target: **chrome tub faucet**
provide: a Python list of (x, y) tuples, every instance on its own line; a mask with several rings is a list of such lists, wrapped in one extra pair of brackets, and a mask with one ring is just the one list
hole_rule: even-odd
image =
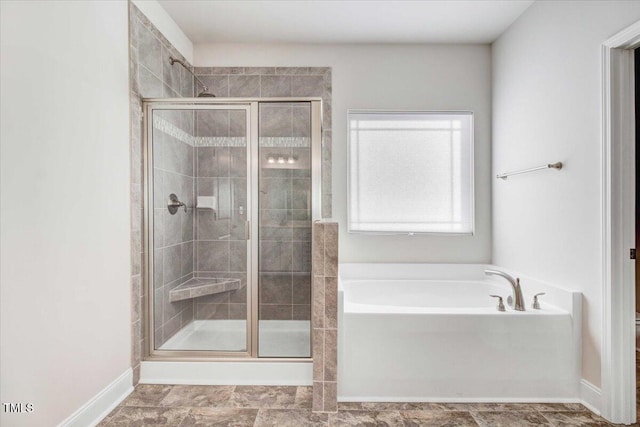
[(516, 311), (525, 311), (525, 306), (521, 288), (519, 278), (514, 279), (513, 277), (506, 273), (497, 270), (488, 269), (484, 270), (486, 275), (493, 275), (502, 277), (506, 279), (510, 284), (512, 288), (513, 294), (512, 300), (507, 300), (508, 304)]

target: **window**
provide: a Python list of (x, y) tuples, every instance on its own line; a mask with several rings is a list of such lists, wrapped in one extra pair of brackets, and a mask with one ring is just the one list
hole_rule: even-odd
[(348, 228), (350, 232), (371, 233), (436, 233), (473, 234), (473, 114), (469, 112), (401, 112), (352, 111), (348, 113), (349, 133), (349, 171)]

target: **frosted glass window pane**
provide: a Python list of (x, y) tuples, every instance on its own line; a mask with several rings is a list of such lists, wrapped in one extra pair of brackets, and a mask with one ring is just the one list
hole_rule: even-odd
[(356, 232), (406, 233), (423, 232), (472, 234), (473, 228), (472, 113), (349, 112), (349, 231)]

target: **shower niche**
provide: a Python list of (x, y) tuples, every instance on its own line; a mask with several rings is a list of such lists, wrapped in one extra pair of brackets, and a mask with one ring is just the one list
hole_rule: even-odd
[(144, 100), (145, 181), (146, 315), (146, 358), (164, 357), (311, 358), (310, 322), (311, 316), (311, 227), (313, 220), (320, 219), (321, 102), (318, 98), (254, 99), (190, 99)]

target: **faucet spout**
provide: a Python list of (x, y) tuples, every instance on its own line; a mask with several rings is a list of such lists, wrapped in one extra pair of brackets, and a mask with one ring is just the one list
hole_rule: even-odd
[(502, 277), (507, 280), (510, 284), (512, 288), (513, 296), (513, 306), (514, 310), (519, 311), (525, 311), (525, 306), (521, 288), (520, 283), (518, 278), (514, 278), (508, 274), (497, 270), (489, 269), (485, 269), (485, 274), (489, 275), (493, 275)]

